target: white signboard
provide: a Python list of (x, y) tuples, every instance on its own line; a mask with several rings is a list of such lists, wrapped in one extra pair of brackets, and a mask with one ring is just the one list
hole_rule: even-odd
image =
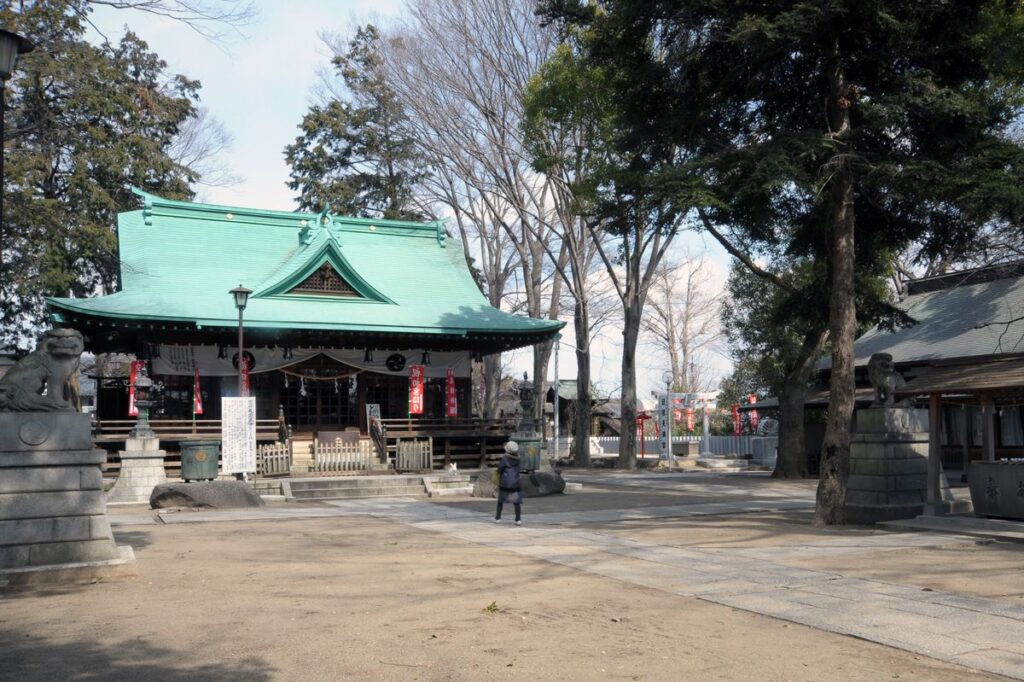
[(222, 397), (222, 473), (231, 474), (256, 471), (256, 409), (254, 397)]
[(367, 421), (367, 431), (369, 432), (372, 421), (374, 418), (379, 419), (381, 418), (380, 404), (368, 403), (365, 405)]

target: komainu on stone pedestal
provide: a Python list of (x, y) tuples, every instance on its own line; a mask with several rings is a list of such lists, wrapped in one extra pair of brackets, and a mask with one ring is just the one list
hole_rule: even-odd
[(73, 412), (79, 409), (78, 369), (84, 346), (82, 334), (75, 330), (61, 328), (46, 332), (40, 339), (37, 349), (15, 364), (0, 380), (0, 412)]
[(16, 586), (38, 583), (71, 582), (133, 573), (134, 556), (130, 547), (116, 548), (106, 512), (101, 469), (107, 453), (93, 448), (89, 415), (77, 412), (77, 370), (83, 346), (81, 333), (63, 328), (43, 335), (38, 349), (16, 364), (0, 382), (0, 581)]

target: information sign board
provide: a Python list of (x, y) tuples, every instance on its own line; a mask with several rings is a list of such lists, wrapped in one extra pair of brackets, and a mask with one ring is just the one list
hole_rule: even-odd
[(231, 474), (256, 471), (256, 409), (254, 397), (222, 397), (222, 431), (221, 435), (222, 473)]

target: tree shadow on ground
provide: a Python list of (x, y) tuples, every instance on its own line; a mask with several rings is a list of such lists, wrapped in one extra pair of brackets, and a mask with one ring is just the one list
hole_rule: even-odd
[(237, 661), (212, 663), (194, 663), (195, 657), (189, 653), (160, 648), (138, 640), (130, 640), (117, 643), (95, 641), (51, 642), (26, 633), (2, 632), (0, 636), (0, 679), (28, 681), (156, 680), (163, 682), (230, 681), (260, 682), (270, 680), (275, 670), (269, 663), (259, 658), (251, 657)]
[(129, 545), (135, 550), (145, 548), (151, 545), (151, 533), (148, 531), (130, 531), (120, 530), (115, 528), (112, 532), (116, 545)]

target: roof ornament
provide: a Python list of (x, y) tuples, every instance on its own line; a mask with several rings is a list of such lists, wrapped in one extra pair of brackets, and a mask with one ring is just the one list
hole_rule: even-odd
[(330, 210), (330, 203), (325, 201), (324, 208), (317, 214), (316, 218), (310, 221), (303, 221), (304, 225), (299, 234), (300, 244), (304, 245), (308, 245), (312, 243), (321, 229), (326, 229), (329, 236), (337, 240), (335, 235), (330, 229), (330, 225), (333, 224), (333, 215)]

